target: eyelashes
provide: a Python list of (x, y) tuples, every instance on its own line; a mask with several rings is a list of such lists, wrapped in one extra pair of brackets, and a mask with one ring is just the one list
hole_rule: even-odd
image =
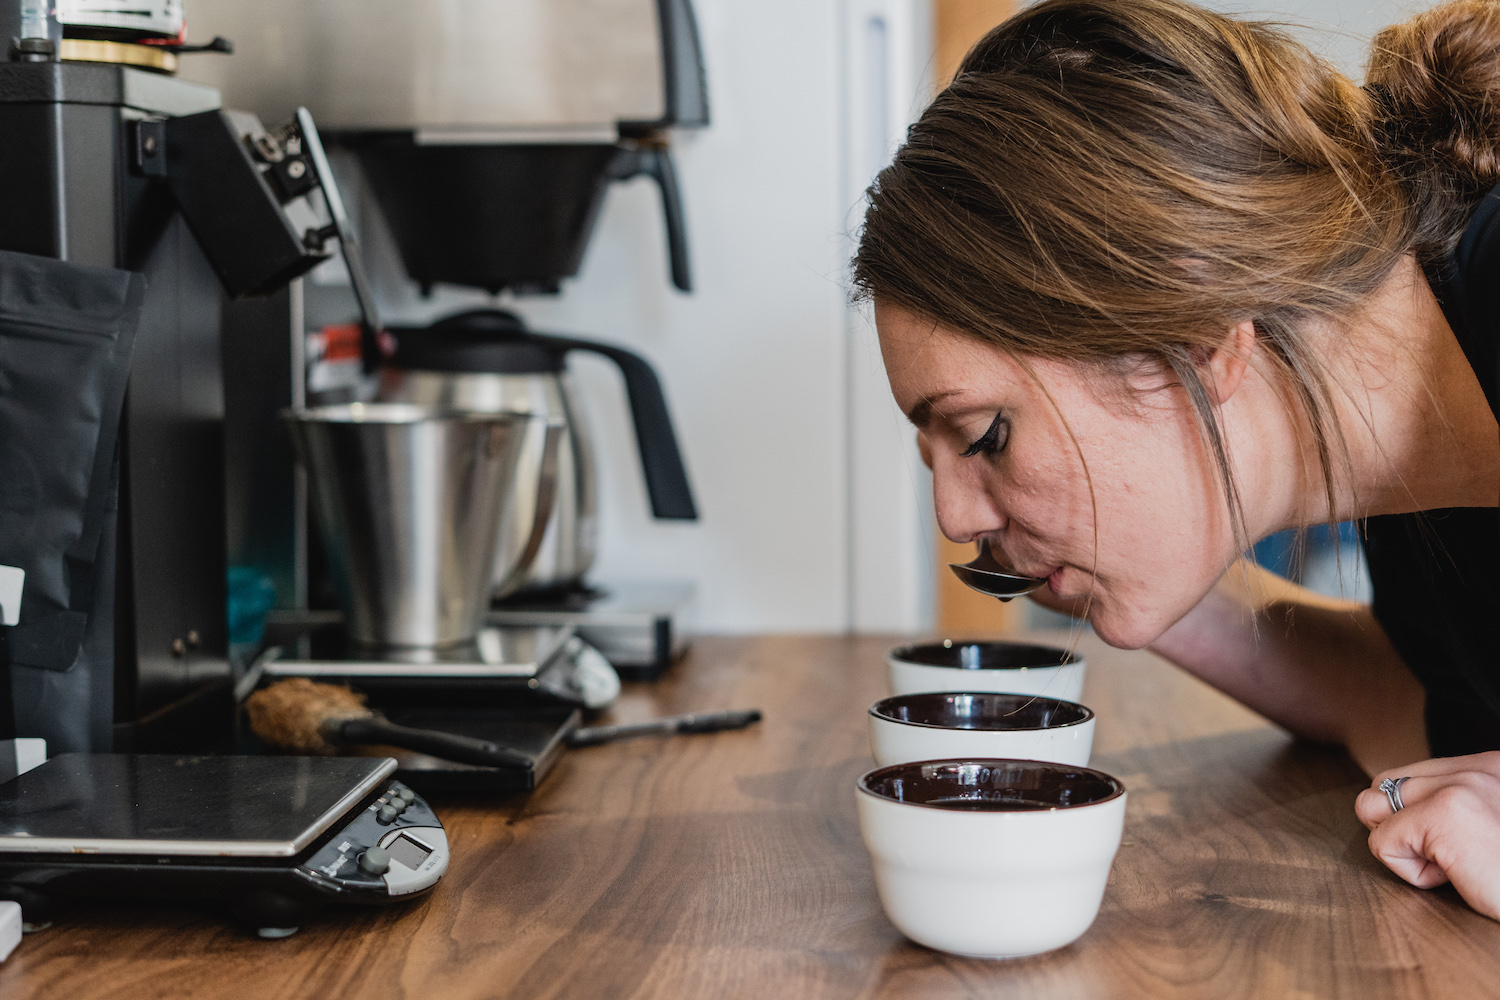
[(1008, 440), (1009, 430), (1009, 422), (1004, 418), (1003, 412), (997, 414), (983, 435), (960, 454), (962, 458), (968, 458), (979, 454), (996, 455), (1003, 451)]

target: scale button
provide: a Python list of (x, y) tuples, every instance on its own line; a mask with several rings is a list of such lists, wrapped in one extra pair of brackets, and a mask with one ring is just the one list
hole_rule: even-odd
[(396, 789), (394, 793), (409, 806), (415, 799), (415, 793), (409, 788), (402, 788)]
[(384, 874), (390, 869), (390, 856), (387, 850), (378, 846), (373, 846), (362, 852), (358, 862), (359, 869), (372, 876), (379, 876)]
[(380, 806), (376, 815), (377, 821), (383, 824), (388, 824), (394, 821), (399, 814), (400, 810), (389, 804)]

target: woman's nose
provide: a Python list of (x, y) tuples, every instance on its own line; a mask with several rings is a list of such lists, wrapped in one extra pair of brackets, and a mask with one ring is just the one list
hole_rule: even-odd
[(968, 466), (962, 458), (942, 455), (942, 449), (935, 449), (932, 458), (934, 501), (940, 531), (953, 542), (967, 543), (984, 534), (999, 531), (1005, 527), (1006, 519), (996, 503), (986, 490), (977, 470)]

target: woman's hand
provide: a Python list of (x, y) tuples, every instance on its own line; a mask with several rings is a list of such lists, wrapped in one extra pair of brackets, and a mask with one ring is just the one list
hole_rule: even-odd
[[(1500, 920), (1500, 750), (1466, 756), (1431, 759), (1381, 773), (1356, 799), (1356, 814), (1370, 830), (1370, 850), (1395, 873), (1418, 888), (1431, 888), (1450, 881), (1469, 905), (1486, 916)], [(1399, 788), (1403, 809), (1397, 814), (1378, 786), (1381, 780), (1410, 776)]]

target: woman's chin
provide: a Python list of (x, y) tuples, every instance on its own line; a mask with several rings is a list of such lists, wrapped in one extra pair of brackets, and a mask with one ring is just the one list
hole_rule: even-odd
[(1092, 609), (1088, 621), (1098, 636), (1110, 646), (1123, 649), (1141, 649), (1155, 641), (1166, 627), (1142, 615), (1118, 615), (1108, 604), (1101, 604)]

